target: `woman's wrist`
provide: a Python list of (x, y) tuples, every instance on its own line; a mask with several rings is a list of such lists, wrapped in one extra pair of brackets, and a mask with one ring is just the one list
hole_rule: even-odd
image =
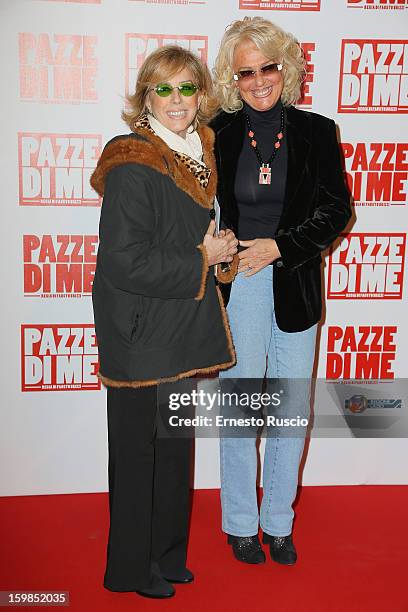
[(270, 239), (272, 243), (271, 250), (271, 256), (273, 257), (273, 261), (281, 257), (281, 254), (277, 244), (275, 240), (274, 239)]

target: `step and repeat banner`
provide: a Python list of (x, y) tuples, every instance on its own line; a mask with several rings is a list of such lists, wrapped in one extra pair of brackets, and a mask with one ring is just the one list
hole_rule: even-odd
[[(407, 322), (408, 289), (405, 274), (407, 227), (408, 159), (408, 0), (2, 0), (0, 10), (1, 23), (3, 136), (0, 148), (2, 175), (2, 373), (0, 495), (14, 495), (98, 491), (106, 490), (106, 435), (105, 392), (97, 379), (98, 356), (92, 315), (91, 294), (98, 244), (98, 224), (101, 201), (88, 182), (104, 143), (114, 135), (128, 132), (120, 117), (126, 92), (133, 92), (139, 68), (147, 54), (164, 44), (175, 43), (194, 51), (212, 67), (226, 25), (247, 15), (265, 17), (294, 33), (303, 48), (309, 66), (299, 108), (328, 115), (337, 122), (347, 181), (354, 197), (355, 219), (325, 260), (326, 312), (320, 335), (316, 376), (334, 381), (367, 378), (391, 381), (406, 376), (408, 359)], [(312, 439), (303, 473), (303, 484), (407, 483), (406, 465), (407, 439), (357, 439), (351, 436), (345, 439)], [(219, 486), (217, 440), (196, 441), (196, 487)]]

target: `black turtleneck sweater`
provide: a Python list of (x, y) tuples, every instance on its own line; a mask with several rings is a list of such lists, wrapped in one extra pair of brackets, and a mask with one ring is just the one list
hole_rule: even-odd
[[(245, 240), (256, 238), (274, 238), (282, 210), (286, 184), (287, 164), (288, 159), (285, 129), (281, 146), (271, 166), (271, 185), (259, 185), (259, 174), (260, 164), (248, 136), (249, 128), (245, 122), (245, 137), (238, 163), (235, 181), (235, 196), (239, 211), (239, 222), (238, 233), (240, 239)], [(263, 162), (267, 162), (271, 155), (279, 132), (282, 104), (280, 99), (273, 108), (267, 111), (257, 111), (244, 103), (244, 111), (248, 114), (256, 142)]]

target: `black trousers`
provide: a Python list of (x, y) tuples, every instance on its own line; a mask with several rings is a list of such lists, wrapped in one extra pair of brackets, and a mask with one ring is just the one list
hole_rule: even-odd
[(132, 591), (149, 587), (154, 572), (168, 577), (185, 567), (188, 531), (191, 440), (179, 438), (166, 438), (155, 435), (158, 415), (157, 402), (157, 386), (144, 388), (109, 388), (107, 394), (109, 461), (109, 492), (110, 524), (104, 587), (114, 591)]

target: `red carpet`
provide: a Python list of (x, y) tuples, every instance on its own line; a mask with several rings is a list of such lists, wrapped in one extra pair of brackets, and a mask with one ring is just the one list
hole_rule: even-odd
[(0, 568), (0, 590), (70, 590), (70, 606), (61, 610), (92, 612), (139, 610), (156, 610), (228, 612), (234, 611), (267, 612), (408, 612), (408, 486), (345, 486), (340, 487), (306, 487), (301, 490), (296, 510), (295, 540), (299, 554), (298, 563), (292, 567), (281, 567), (270, 560), (263, 566), (248, 566), (235, 561), (220, 529), (220, 511), (217, 491), (195, 491), (188, 565), (196, 573), (196, 581), (192, 585), (178, 586), (176, 596), (168, 601), (146, 600), (131, 593), (117, 594), (106, 591), (102, 586), (105, 556), (105, 543), (108, 518), (107, 494), (41, 496), (0, 498), (1, 551)]

